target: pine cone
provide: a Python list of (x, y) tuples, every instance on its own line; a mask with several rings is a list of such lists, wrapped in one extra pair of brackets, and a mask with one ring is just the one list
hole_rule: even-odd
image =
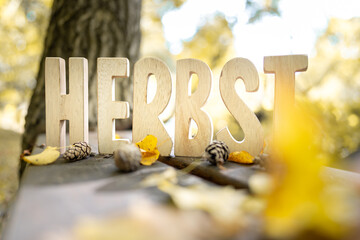
[(227, 160), (229, 156), (229, 149), (227, 145), (224, 142), (220, 141), (214, 140), (211, 144), (206, 147), (205, 151), (204, 156), (211, 164), (216, 165), (220, 165), (224, 164)]
[(91, 152), (91, 147), (85, 142), (77, 142), (70, 146), (68, 150), (64, 153), (63, 157), (67, 160), (70, 161), (74, 161), (83, 159), (89, 156)]

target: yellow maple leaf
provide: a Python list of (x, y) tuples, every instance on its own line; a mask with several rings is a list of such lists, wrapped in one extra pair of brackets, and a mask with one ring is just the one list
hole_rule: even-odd
[(59, 152), (57, 147), (54, 147), (48, 146), (44, 151), (38, 154), (33, 155), (29, 156), (25, 156), (24, 155), (23, 160), (34, 165), (46, 165), (55, 162), (60, 155), (60, 152)]
[(229, 161), (235, 162), (243, 164), (253, 164), (254, 162), (254, 157), (252, 155), (245, 151), (241, 151), (239, 152), (238, 151), (230, 153), (228, 160)]
[(160, 153), (157, 148), (156, 146), (157, 144), (157, 139), (156, 137), (152, 135), (148, 135), (141, 141), (136, 143), (136, 145), (140, 148), (142, 156), (141, 162), (139, 162), (143, 165), (147, 165), (148, 166), (153, 164), (159, 157)]

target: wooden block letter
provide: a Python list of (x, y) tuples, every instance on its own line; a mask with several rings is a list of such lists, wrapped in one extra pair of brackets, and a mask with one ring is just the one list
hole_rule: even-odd
[(84, 141), (88, 142), (88, 64), (86, 58), (69, 58), (69, 94), (66, 94), (66, 85), (65, 60), (57, 57), (47, 57), (45, 64), (45, 90), (46, 112), (46, 146), (61, 147), (60, 152), (65, 153), (66, 137), (66, 120), (69, 120), (69, 126), (70, 144), (80, 141)]
[[(213, 129), (212, 122), (208, 114), (200, 108), (207, 102), (211, 89), (212, 77), (212, 73), (207, 64), (199, 60), (193, 59), (182, 59), (177, 61), (176, 70), (176, 95), (175, 118), (175, 156), (182, 156), (197, 157), (202, 156), (207, 145), (212, 141)], [(190, 97), (188, 91), (189, 81), (192, 74), (197, 74), (199, 81), (197, 90)], [(198, 131), (195, 137), (189, 140), (189, 129), (191, 120), (194, 120), (198, 127)]]
[(275, 73), (275, 83), (274, 116), (274, 136), (276, 139), (277, 128), (282, 126), (281, 125), (282, 118), (288, 114), (290, 109), (294, 106), (295, 98), (295, 72), (302, 71), (306, 71), (308, 64), (308, 59), (307, 55), (289, 55), (285, 56), (270, 56), (264, 57), (264, 73)]
[(259, 84), (259, 78), (258, 73), (253, 63), (246, 59), (242, 58), (234, 58), (226, 63), (223, 67), (219, 83), (220, 85), (220, 93), (224, 103), (230, 112), (239, 123), (243, 131), (245, 136), (244, 140), (237, 142), (232, 136), (227, 127), (221, 130), (217, 134), (217, 139), (224, 142), (229, 146), (230, 152), (239, 151), (247, 151), (253, 156), (257, 156), (261, 151), (263, 147), (264, 138), (262, 126), (256, 116), (247, 106), (236, 93), (235, 86), (236, 80), (240, 78), (243, 80), (247, 92), (254, 92), (258, 90)]
[[(133, 112), (133, 121), (132, 138), (133, 142), (137, 142), (141, 140), (149, 134), (156, 136), (158, 140), (160, 154), (167, 157), (171, 152), (173, 144), (171, 139), (166, 130), (163, 123), (158, 117), (165, 109), (170, 99), (172, 88), (171, 74), (167, 66), (160, 60), (153, 58), (145, 58), (140, 60), (135, 64), (134, 71), (134, 93), (133, 97), (134, 101)], [(157, 80), (157, 91), (155, 96), (151, 103), (147, 104), (147, 96), (148, 80), (151, 75), (155, 76)]]
[(129, 102), (115, 101), (115, 77), (125, 78), (129, 77), (129, 61), (125, 58), (98, 58), (97, 63), (97, 71), (98, 101), (98, 145), (99, 153), (106, 154), (113, 153), (122, 141), (129, 142), (127, 139), (115, 139), (115, 119), (123, 119), (129, 117)]

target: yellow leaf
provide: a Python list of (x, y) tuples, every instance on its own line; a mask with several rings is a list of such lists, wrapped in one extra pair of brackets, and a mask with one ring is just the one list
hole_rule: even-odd
[(140, 148), (142, 156), (142, 158), (140, 163), (143, 165), (147, 165), (148, 166), (153, 164), (158, 159), (160, 154), (156, 146), (157, 144), (157, 139), (156, 137), (152, 135), (148, 135), (141, 141), (136, 143), (136, 145)]
[(33, 155), (29, 156), (25, 156), (24, 155), (23, 160), (34, 165), (46, 165), (55, 162), (60, 155), (60, 153), (57, 149), (56, 147), (52, 147), (48, 146), (44, 151), (38, 154)]
[(254, 157), (252, 155), (245, 151), (240, 151), (242, 152), (234, 152), (230, 153), (228, 160), (231, 161), (243, 164), (250, 164), (254, 163)]
[(142, 165), (146, 165), (148, 166), (153, 164), (158, 159), (160, 154), (157, 148), (156, 148), (151, 152), (142, 152), (142, 158), (140, 162)]
[(177, 173), (175, 169), (173, 168), (168, 168), (168, 169), (162, 172), (152, 174), (144, 179), (141, 183), (142, 186), (148, 187), (159, 186), (163, 184), (165, 182), (170, 182), (175, 184), (178, 182)]
[(147, 152), (152, 152), (156, 148), (157, 142), (157, 138), (155, 136), (151, 135), (147, 135), (142, 141), (136, 143), (137, 146), (141, 149)]
[[(212, 186), (204, 184), (197, 184), (190, 186), (180, 186), (168, 181), (163, 181), (159, 183), (158, 188), (162, 191), (170, 195), (174, 203), (179, 209), (186, 210), (202, 210), (210, 214), (216, 221), (224, 227), (229, 226), (234, 226), (237, 231), (243, 222), (238, 219), (244, 219), (245, 217), (242, 207), (244, 203), (248, 198), (248, 195), (243, 191), (239, 191), (229, 186), (225, 187)], [(235, 229), (230, 228), (226, 228), (230, 231)]]

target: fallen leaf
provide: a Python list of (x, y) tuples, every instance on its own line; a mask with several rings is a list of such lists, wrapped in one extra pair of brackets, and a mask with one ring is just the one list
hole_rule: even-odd
[(173, 168), (168, 168), (168, 169), (160, 173), (156, 173), (152, 174), (144, 179), (141, 183), (141, 185), (148, 187), (151, 187), (160, 185), (165, 182), (170, 182), (175, 184), (178, 182), (177, 173), (175, 169)]
[(237, 151), (235, 152), (230, 153), (228, 160), (229, 161), (235, 162), (243, 164), (253, 164), (254, 162), (254, 157), (252, 155), (245, 151), (242, 151), (240, 152)]
[(156, 137), (152, 135), (148, 135), (141, 141), (136, 143), (136, 145), (140, 148), (142, 156), (140, 163), (143, 165), (147, 165), (148, 166), (153, 164), (159, 157), (160, 153), (157, 148), (156, 146), (157, 144), (157, 139)]
[(22, 159), (25, 161), (34, 165), (46, 165), (55, 162), (60, 155), (60, 152), (59, 152), (57, 147), (54, 147), (48, 146), (44, 151), (38, 154), (33, 155), (29, 156), (24, 156)]
[(151, 165), (155, 162), (156, 162), (159, 157), (160, 153), (157, 148), (155, 149), (151, 152), (141, 152), (142, 156), (140, 163), (147, 166)]
[(159, 183), (158, 188), (162, 191), (170, 195), (175, 205), (180, 209), (188, 211), (189, 210), (202, 210), (210, 214), (217, 223), (231, 232), (238, 230), (246, 221), (239, 221), (239, 219), (244, 219), (245, 217), (242, 207), (245, 201), (249, 196), (245, 191), (237, 190), (229, 186), (225, 187), (209, 186), (204, 184), (200, 184), (183, 187), (168, 181), (163, 181)]
[(205, 239), (209, 240), (222, 239), (228, 239), (227, 234), (216, 222), (209, 218), (207, 214), (197, 211), (182, 211), (168, 206), (156, 204), (149, 200), (139, 199), (135, 202), (129, 203), (125, 211), (119, 212), (114, 211), (110, 214), (97, 218), (94, 216), (84, 216), (76, 220), (72, 227), (72, 231), (68, 233), (64, 231), (59, 233), (54, 231), (54, 237), (50, 240), (61, 239), (71, 239), (92, 240), (96, 239), (107, 240), (116, 240), (120, 239), (133, 240), (145, 240), (149, 239), (164, 240), (188, 240)]
[(20, 159), (23, 159), (24, 156), (28, 156), (31, 155), (31, 151), (29, 149), (25, 149), (27, 150), (24, 150), (22, 154), (20, 155)]
[(151, 152), (152, 151), (156, 148), (157, 142), (157, 138), (155, 136), (151, 135), (147, 135), (142, 141), (136, 143), (137, 146), (141, 149), (147, 152)]
[(267, 195), (271, 193), (273, 189), (273, 180), (271, 176), (267, 173), (263, 172), (259, 172), (257, 173), (256, 173), (251, 176), (250, 177), (248, 182), (251, 192), (259, 196), (263, 196)]

